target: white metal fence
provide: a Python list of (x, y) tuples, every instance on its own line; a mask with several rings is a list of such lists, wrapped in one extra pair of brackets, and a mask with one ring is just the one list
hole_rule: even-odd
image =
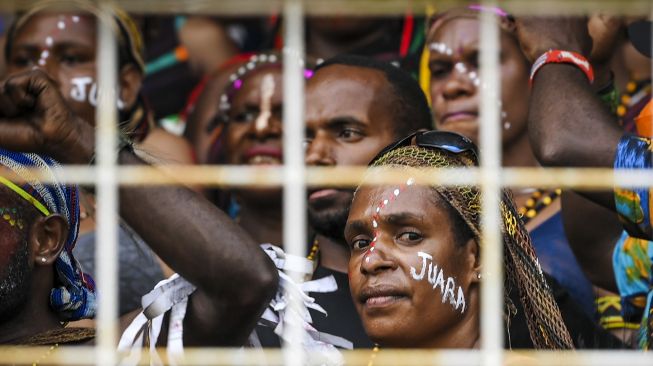
[[(181, 182), (195, 184), (243, 186), (284, 185), (284, 249), (291, 254), (302, 255), (307, 252), (305, 236), (306, 208), (304, 188), (307, 183), (318, 184), (357, 185), (365, 168), (304, 168), (302, 143), (304, 131), (304, 83), (301, 59), (304, 53), (303, 17), (307, 14), (403, 14), (409, 9), (419, 15), (428, 4), (442, 8), (459, 5), (460, 1), (341, 0), (118, 0), (114, 2), (128, 11), (138, 13), (192, 13), (238, 15), (266, 15), (276, 12), (283, 16), (285, 25), (284, 72), (284, 100), (293, 102), (284, 105), (284, 167), (264, 169), (238, 166), (184, 166), (162, 168), (176, 174), (161, 174), (159, 169), (148, 167), (116, 167), (116, 113), (115, 109), (116, 51), (114, 34), (101, 21), (98, 42), (98, 68), (100, 96), (97, 112), (97, 163), (95, 167), (67, 166), (63, 175), (68, 182), (95, 184), (97, 195), (98, 241), (97, 281), (100, 299), (97, 323), (97, 346), (61, 348), (49, 355), (47, 364), (80, 365), (112, 365), (116, 363), (117, 311), (117, 191), (120, 184), (168, 184)], [(616, 172), (610, 169), (577, 169), (501, 168), (499, 109), (492, 96), (499, 95), (498, 47), (499, 42), (497, 24), (488, 16), (483, 16), (481, 27), (481, 75), (489, 87), (482, 90), (481, 129), (482, 161), (479, 169), (438, 170), (430, 172), (431, 181), (446, 185), (474, 183), (490, 194), (483, 194), (483, 273), (481, 313), (482, 346), (480, 350), (382, 350), (376, 358), (374, 365), (505, 365), (653, 365), (653, 355), (637, 351), (516, 352), (503, 350), (502, 300), (503, 272), (498, 193), (503, 186), (524, 186), (610, 189), (615, 186), (653, 186), (653, 172)], [(512, 1), (498, 3), (514, 14), (587, 14), (595, 9), (629, 15), (651, 14), (653, 7), (650, 1), (584, 0)], [(259, 365), (261, 351), (226, 349), (188, 349), (183, 363), (190, 365)], [(0, 364), (33, 363), (34, 355), (46, 353), (47, 348), (22, 348), (0, 347)], [(265, 351), (267, 364), (301, 365), (303, 361), (298, 345), (286, 344), (282, 350)], [(370, 355), (370, 350), (343, 352), (348, 365), (367, 365)], [(30, 2), (19, 0), (2, 0), (0, 11), (7, 12), (28, 7)], [(397, 182), (402, 178), (390, 172), (377, 178), (385, 182)], [(286, 330), (295, 338), (303, 336), (303, 328), (290, 327)]]

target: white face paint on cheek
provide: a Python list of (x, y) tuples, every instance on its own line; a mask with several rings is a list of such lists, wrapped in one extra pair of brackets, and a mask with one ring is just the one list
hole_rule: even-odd
[[(98, 93), (98, 89), (97, 84), (92, 77), (88, 76), (82, 77), (75, 77), (71, 79), (72, 87), (70, 93), (70, 97), (75, 101), (82, 103), (88, 103), (94, 107), (97, 107)], [(119, 96), (117, 99), (117, 106), (120, 110), (124, 109), (125, 104)]]
[(425, 277), (434, 290), (439, 287), (442, 303), (448, 302), (456, 311), (460, 310), (461, 315), (466, 309), (466, 302), (464, 292), (461, 286), (456, 286), (455, 279), (451, 277), (446, 277), (442, 268), (433, 262), (433, 256), (427, 253), (421, 251), (416, 254), (421, 260), (421, 268), (419, 271), (414, 267), (410, 266), (410, 273), (412, 278), (417, 281), (423, 281)]

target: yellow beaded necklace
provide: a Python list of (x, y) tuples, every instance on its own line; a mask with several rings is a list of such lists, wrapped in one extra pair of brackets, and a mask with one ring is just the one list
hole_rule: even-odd
[(561, 189), (556, 189), (552, 190), (547, 193), (546, 191), (541, 189), (537, 189), (529, 198), (526, 202), (524, 206), (520, 207), (518, 210), (524, 224), (525, 225), (537, 216), (543, 209), (551, 204), (557, 198), (561, 195)]

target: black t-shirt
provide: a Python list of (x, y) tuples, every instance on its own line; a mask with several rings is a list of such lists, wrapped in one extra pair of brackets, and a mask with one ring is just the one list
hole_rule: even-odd
[[(355, 308), (350, 292), (347, 274), (331, 270), (319, 265), (313, 275), (313, 279), (318, 279), (333, 275), (339, 288), (335, 292), (323, 293), (309, 293), (309, 296), (314, 297), (316, 302), (325, 309), (328, 315), (326, 316), (320, 312), (309, 309), (313, 322), (313, 327), (319, 331), (344, 338), (352, 342), (355, 348), (371, 348), (375, 345), (368, 337), (365, 332), (358, 314)], [(256, 331), (262, 346), (265, 347), (280, 347), (280, 338), (274, 333), (272, 328), (263, 326), (257, 326)]]

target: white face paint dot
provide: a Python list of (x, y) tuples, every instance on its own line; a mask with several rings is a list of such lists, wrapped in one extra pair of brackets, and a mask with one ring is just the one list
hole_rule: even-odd
[(387, 205), (389, 201), (386, 199), (383, 201), (384, 206), (385, 205)]
[(400, 191), (399, 189), (395, 189), (393, 193), (395, 196), (398, 196), (400, 192)]
[(64, 21), (63, 20), (59, 20), (61, 21), (58, 21), (57, 25), (58, 29), (62, 30), (66, 28), (66, 25)]
[(373, 245), (370, 249), (370, 253), (371, 252), (375, 250), (375, 248)]
[(376, 220), (373, 220), (372, 222), (372, 226), (375, 228), (379, 227), (378, 226), (378, 224)]
[(49, 47), (51, 47), (53, 44), (53, 38), (49, 36), (45, 38), (45, 44)]
[(415, 180), (415, 179), (411, 177), (411, 178), (408, 179), (406, 183), (409, 186), (413, 184), (414, 184)]
[[(480, 84), (480, 80), (479, 79), (475, 79), (473, 82), (473, 83), (477, 88)], [(484, 87), (485, 89), (485, 84)]]
[(368, 264), (370, 262), (370, 258), (368, 257), (367, 256), (365, 260)]
[(49, 57), (49, 51), (47, 50), (43, 50), (40, 56), (41, 59), (44, 59)]
[(38, 63), (40, 67), (41, 66), (45, 66), (46, 62), (45, 59), (39, 59)]
[(80, 19), (79, 16), (72, 16), (72, 19), (74, 23), (78, 23)]
[(455, 64), (455, 69), (461, 73), (466, 72), (466, 68), (465, 65), (459, 62)]
[(377, 207), (376, 209), (376, 213), (379, 213), (381, 209), (379, 208), (381, 207)]
[(277, 61), (277, 57), (276, 55), (272, 55), (269, 57), (269, 61), (271, 62), (275, 62)]

